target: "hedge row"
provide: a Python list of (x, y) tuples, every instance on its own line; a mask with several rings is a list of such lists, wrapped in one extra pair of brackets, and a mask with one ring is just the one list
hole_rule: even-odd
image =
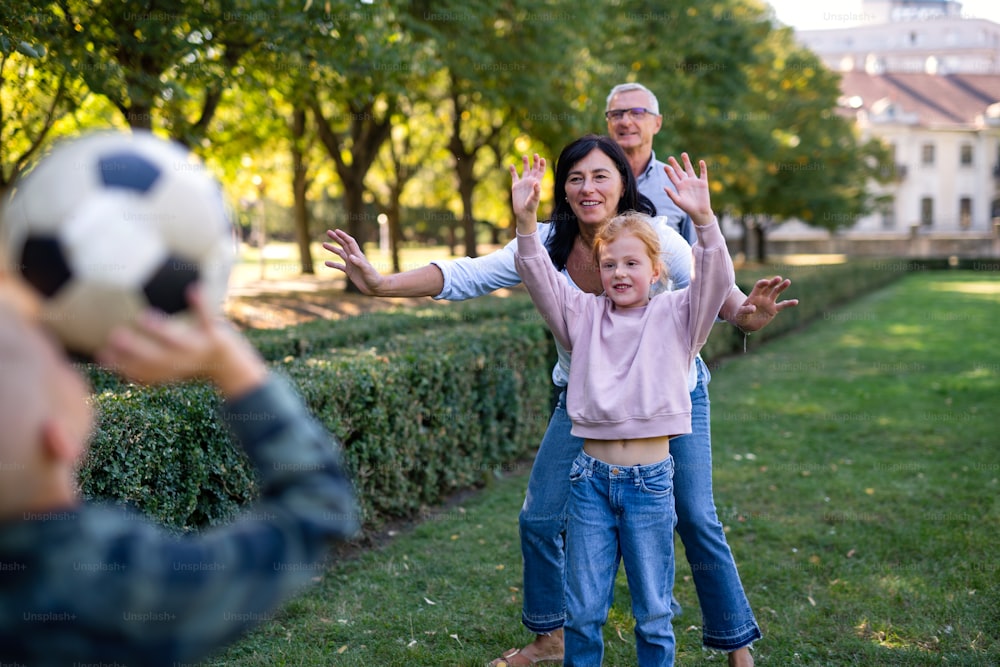
[[(547, 423), (551, 394), (549, 376), (555, 355), (550, 336), (524, 293), (501, 299), (496, 298), (303, 325), (282, 330), (248, 333), (277, 371), (285, 373), (298, 388), (312, 411), (344, 444), (347, 463), (356, 481), (369, 528), (388, 518), (411, 516), (456, 490), (480, 483), (494, 471), (529, 453), (537, 445)], [(87, 496), (125, 501), (178, 530), (225, 522), (254, 495), (253, 472), (214, 415), (219, 399), (209, 387), (198, 385), (147, 389), (131, 386), (91, 366), (99, 422), (91, 453), (81, 473), (81, 485)], [(794, 283), (784, 296), (801, 302), (747, 341), (750, 347), (829, 313), (836, 305), (894, 280), (915, 266), (906, 262), (853, 261), (849, 264), (798, 268), (788, 271)], [(709, 361), (743, 350), (744, 338), (734, 327), (719, 324), (702, 354)], [(737, 279), (747, 292), (761, 273), (741, 271)]]
[[(464, 302), (430, 302), (425, 306), (366, 313), (338, 320), (317, 320), (281, 329), (248, 330), (244, 333), (267, 361), (285, 361), (296, 358), (321, 354), (328, 350), (378, 344), (392, 337), (418, 331), (428, 333), (441, 329), (449, 329), (461, 324), (470, 324), (502, 318), (520, 318), (535, 311), (527, 295), (525, 292), (507, 297), (489, 296)], [(117, 375), (95, 365), (83, 367), (95, 391), (124, 391), (127, 386)]]
[(318, 320), (278, 330), (252, 330), (247, 332), (248, 337), (266, 359), (278, 361), (291, 357), (307, 356), (322, 350), (362, 345), (385, 340), (389, 337), (419, 331), (426, 331), (491, 320), (501, 317), (518, 318), (534, 309), (529, 299), (518, 294), (511, 299), (493, 296), (456, 303), (434, 302), (422, 307), (367, 313), (336, 321), (332, 326), (330, 321)]
[(98, 419), (88, 456), (80, 472), (79, 483), (85, 496), (125, 503), (171, 527), (185, 530), (224, 522), (255, 495), (254, 473), (241, 449), (233, 444), (228, 430), (216, 416), (220, 398), (211, 386), (200, 383), (149, 388), (137, 387), (95, 392), (93, 400)]
[[(509, 462), (527, 454), (544, 433), (550, 402), (548, 376), (555, 356), (546, 330), (534, 321), (521, 318), (455, 325), (426, 332), (390, 337), (379, 347), (335, 349), (271, 364), (291, 379), (312, 411), (344, 445), (346, 462), (357, 484), (367, 526), (375, 525), (390, 517), (406, 517), (458, 490), (480, 482)], [(107, 388), (93, 397), (99, 420), (91, 450), (80, 476), (81, 488), (88, 497), (123, 501), (168, 525), (185, 531), (226, 521), (254, 495), (253, 473), (215, 414), (220, 398), (205, 385), (174, 386), (150, 389), (124, 385), (117, 391)]]
[[(716, 325), (702, 352), (703, 358), (710, 362), (751, 349), (767, 341), (799, 328), (809, 322), (829, 316), (839, 305), (891, 283), (920, 266), (905, 260), (853, 260), (845, 263), (786, 268), (782, 275), (792, 280), (792, 285), (782, 294), (781, 299), (799, 299), (799, 306), (785, 310), (765, 328), (748, 336), (731, 326)], [(769, 275), (754, 269), (741, 269), (737, 274), (737, 282), (748, 295), (755, 281)]]

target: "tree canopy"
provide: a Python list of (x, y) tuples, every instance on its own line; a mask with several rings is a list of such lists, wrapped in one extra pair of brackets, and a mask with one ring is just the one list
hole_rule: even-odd
[(837, 115), (838, 81), (811, 53), (796, 45), (788, 29), (776, 27), (769, 8), (759, 0), (680, 0), (670, 3), (626, 0), (583, 7), (565, 0), (413, 0), (249, 0), (49, 1), (7, 0), (0, 10), (0, 192), (56, 137), (96, 126), (147, 128), (190, 146), (217, 171), (235, 201), (272, 200), (288, 211), (287, 219), (269, 222), (300, 241), (303, 271), (313, 271), (308, 247), (327, 227), (342, 226), (364, 241), (376, 238), (380, 218), (388, 222), (394, 248), (405, 239), (443, 229), (453, 247), (461, 239), (466, 254), (475, 255), (477, 240), (509, 238), (511, 223), (506, 165), (524, 153), (538, 152), (554, 158), (565, 144), (585, 132), (604, 132), (603, 108), (607, 91), (618, 82), (638, 81), (657, 92), (665, 122), (654, 146), (659, 154), (687, 151), (710, 162), (719, 209), (761, 229), (792, 217), (833, 230), (873, 206), (868, 188), (885, 156), (879, 144), (860, 144), (848, 119)]

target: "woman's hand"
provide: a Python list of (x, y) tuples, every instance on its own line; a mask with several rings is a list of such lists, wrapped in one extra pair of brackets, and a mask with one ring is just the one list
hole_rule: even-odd
[(341, 261), (328, 260), (324, 262), (326, 266), (343, 271), (347, 277), (363, 294), (368, 295), (378, 296), (383, 282), (384, 278), (367, 259), (356, 240), (344, 231), (339, 230), (327, 230), (327, 236), (333, 242), (326, 242), (322, 243), (323, 248), (339, 257)]

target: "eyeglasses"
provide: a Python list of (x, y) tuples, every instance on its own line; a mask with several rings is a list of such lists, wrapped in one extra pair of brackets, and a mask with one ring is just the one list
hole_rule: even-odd
[(636, 108), (609, 110), (605, 112), (606, 119), (610, 121), (620, 121), (627, 112), (629, 118), (636, 120), (641, 120), (648, 113), (656, 115), (655, 112), (649, 109), (641, 107), (634, 107)]

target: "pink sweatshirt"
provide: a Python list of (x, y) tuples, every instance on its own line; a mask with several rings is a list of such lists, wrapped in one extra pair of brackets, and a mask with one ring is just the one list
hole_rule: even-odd
[(692, 361), (708, 338), (721, 307), (735, 281), (733, 265), (717, 221), (703, 227), (696, 226), (699, 242), (692, 248), (694, 259), (692, 280), (688, 288), (656, 295), (644, 308), (617, 308), (606, 295), (597, 296), (576, 289), (555, 269), (537, 234), (517, 235), (517, 269), (534, 302), (556, 339), (573, 354), (567, 393), (567, 408), (574, 436), (595, 439), (643, 438), (691, 433), (691, 406), (687, 380)]

